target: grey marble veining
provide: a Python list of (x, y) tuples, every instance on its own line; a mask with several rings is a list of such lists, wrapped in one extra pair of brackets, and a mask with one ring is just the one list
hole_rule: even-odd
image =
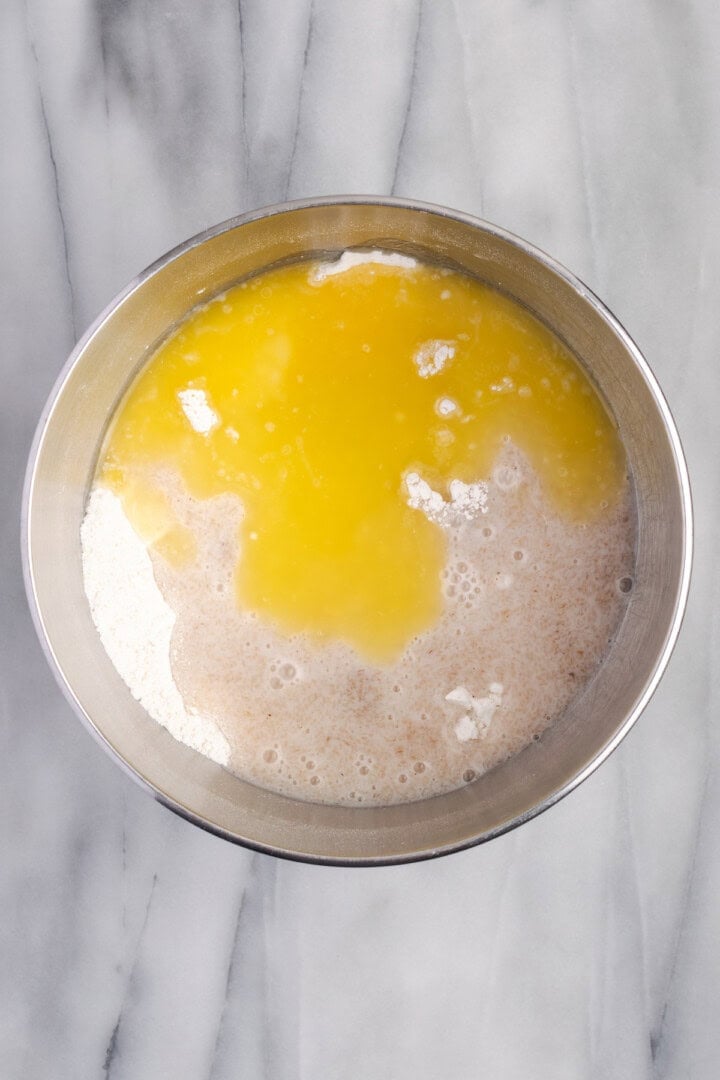
[[(474, 0), (246, 0), (200, 4), (187, 0), (6, 0), (0, 11), (3, 89), (0, 221), (3, 267), (0, 420), (0, 658), (0, 836), (0, 1078), (156, 1080), (410, 1079), (712, 1080), (720, 1074), (717, 1003), (720, 990), (718, 669), (720, 584), (715, 547), (720, 521), (720, 363), (720, 7), (712, 2)], [(431, 864), (366, 872), (304, 867), (237, 850), (173, 817), (123, 777), (75, 721), (46, 668), (26, 610), (19, 567), (18, 515), (24, 461), (41, 406), (76, 336), (129, 278), (175, 243), (225, 217), (277, 200), (337, 192), (392, 193), (446, 203), (503, 225), (553, 253), (593, 286), (626, 324), (651, 362), (675, 412), (689, 459), (697, 516), (696, 572), (684, 632), (659, 692), (625, 744), (589, 782), (549, 813), (490, 845)]]

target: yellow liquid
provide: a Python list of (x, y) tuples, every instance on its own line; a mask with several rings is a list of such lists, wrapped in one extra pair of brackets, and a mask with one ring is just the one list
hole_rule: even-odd
[[(233, 492), (245, 506), (236, 579), (238, 604), (275, 623), (283, 631), (346, 641), (374, 663), (394, 660), (414, 636), (433, 625), (442, 611), (441, 574), (446, 558), (447, 532), (409, 504), (404, 477), (414, 471), (447, 498), (452, 479), (473, 482), (489, 478), (500, 447), (509, 439), (526, 454), (558, 511), (576, 520), (590, 520), (619, 495), (625, 480), (625, 455), (614, 425), (584, 373), (559, 341), (518, 304), (466, 276), (419, 263), (412, 269), (367, 263), (312, 283), (313, 264), (301, 263), (262, 274), (194, 313), (155, 354), (134, 382), (113, 419), (98, 476), (121, 497), (128, 518), (147, 544), (177, 567), (195, 556), (193, 535), (176, 523), (162, 492), (162, 469), (175, 470), (195, 498)], [(206, 431), (194, 430), (179, 395), (189, 390), (202, 391), (213, 425)]]

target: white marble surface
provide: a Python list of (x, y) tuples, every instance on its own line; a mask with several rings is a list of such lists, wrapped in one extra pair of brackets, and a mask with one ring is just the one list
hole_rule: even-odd
[[(579, 1078), (713, 1080), (720, 1074), (719, 997), (720, 786), (717, 718), (720, 579), (717, 566), (720, 374), (720, 8), (714, 0), (543, 0), (424, 0), (212, 0), (4, 0), (0, 6), (2, 335), (0, 413), (1, 728), (0, 785), (0, 1076), (5, 1080), (230, 1080), (477, 1080), (575, 1080)], [(27, 613), (19, 567), (18, 524), (21, 472), (41, 405), (76, 336), (127, 279), (166, 249), (203, 227), (256, 205), (311, 194), (390, 191), (479, 213), (549, 250), (588, 281), (627, 324), (661, 379), (681, 428), (693, 477), (698, 529), (694, 583), (684, 632), (660, 691), (625, 744), (579, 792), (514, 834), (436, 863), (366, 872), (285, 864), (236, 849), (171, 816), (123, 776), (75, 721), (46, 668)]]

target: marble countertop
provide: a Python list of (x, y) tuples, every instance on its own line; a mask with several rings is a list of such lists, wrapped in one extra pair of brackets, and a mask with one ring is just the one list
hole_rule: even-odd
[[(386, 1080), (715, 1079), (720, 1073), (717, 1003), (720, 989), (720, 797), (717, 717), (720, 579), (717, 560), (720, 375), (720, 7), (712, 0), (664, 3), (401, 0), (161, 0), (7, 0), (2, 6), (2, 320), (0, 618), (0, 774), (0, 1076), (5, 1080), (230, 1080)], [(515, 231), (559, 258), (602, 295), (643, 348), (668, 396), (686, 446), (698, 515), (694, 582), (683, 633), (661, 688), (626, 742), (588, 782), (549, 813), (486, 846), (429, 864), (361, 871), (294, 865), (237, 849), (172, 816), (125, 777), (78, 724), (51, 677), (30, 623), (21, 580), (17, 525), (24, 460), (44, 400), (77, 335), (130, 277), (170, 247), (214, 222), (275, 200), (341, 192), (391, 193), (452, 205)]]

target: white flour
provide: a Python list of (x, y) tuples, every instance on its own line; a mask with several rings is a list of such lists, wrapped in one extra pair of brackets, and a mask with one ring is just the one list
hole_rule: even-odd
[(185, 415), (193, 429), (200, 434), (207, 434), (220, 423), (218, 416), (210, 406), (204, 390), (191, 388), (177, 392), (178, 396)]
[(428, 378), (440, 372), (455, 355), (455, 341), (445, 341), (433, 339), (422, 344), (418, 349), (413, 358), (418, 370), (418, 374), (423, 378)]
[(346, 251), (336, 260), (315, 265), (309, 274), (309, 282), (314, 285), (322, 284), (327, 278), (344, 272), (360, 265), (371, 264), (410, 269), (417, 267), (417, 260), (411, 257), (402, 255), (396, 252), (386, 252), (378, 250), (372, 251)]
[(153, 718), (161, 724), (177, 739), (193, 747), (219, 764), (227, 764), (230, 746), (213, 721), (194, 710), (187, 710), (174, 680), (170, 661), (172, 636), (176, 617), (157, 586), (148, 552), (126, 517), (120, 500), (108, 489), (98, 486), (91, 493), (81, 531), (85, 589), (93, 618), (108, 656), (133, 695)]
[(484, 737), (489, 727), (495, 713), (502, 703), (503, 685), (498, 683), (490, 683), (487, 696), (481, 697), (475, 697), (465, 687), (460, 686), (446, 695), (445, 700), (456, 704), (469, 711), (456, 723), (454, 731), (459, 741), (463, 742), (473, 739)]
[(440, 492), (436, 491), (414, 471), (405, 476), (405, 485), (408, 495), (407, 502), (410, 507), (421, 510), (430, 520), (446, 528), (459, 524), (463, 520), (469, 521), (486, 512), (488, 491), (487, 484), (481, 481), (469, 485), (458, 479), (451, 480), (449, 487), (450, 500), (446, 501)]

